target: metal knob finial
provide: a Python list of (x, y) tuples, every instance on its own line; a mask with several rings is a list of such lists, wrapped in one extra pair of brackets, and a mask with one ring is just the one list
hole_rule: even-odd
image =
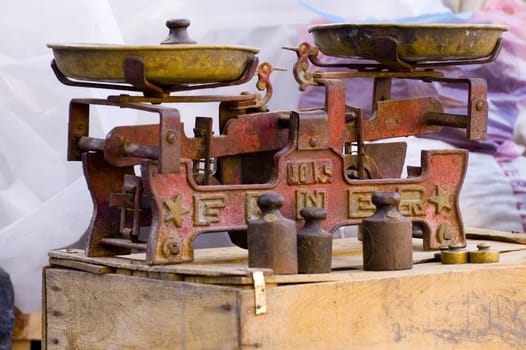
[(257, 203), (262, 212), (264, 213), (272, 211), (279, 209), (283, 206), (284, 202), (284, 197), (280, 193), (274, 192), (266, 192), (257, 198)]
[(192, 40), (187, 33), (187, 29), (191, 22), (187, 19), (171, 19), (166, 21), (166, 25), (169, 29), (169, 33), (168, 37), (161, 42), (161, 44), (196, 44), (196, 41)]
[(375, 206), (380, 207), (389, 206), (393, 206), (397, 207), (399, 204), (401, 200), (400, 194), (397, 192), (375, 192), (372, 196), (372, 201)]

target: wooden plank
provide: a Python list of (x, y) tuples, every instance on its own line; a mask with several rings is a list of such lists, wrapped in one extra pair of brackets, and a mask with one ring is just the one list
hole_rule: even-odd
[[(219, 257), (216, 264), (209, 262), (202, 264), (198, 261), (190, 263), (186, 263), (170, 265), (154, 266), (150, 266), (145, 263), (144, 259), (138, 260), (136, 254), (132, 256), (102, 257), (86, 257), (83, 250), (70, 249), (65, 250), (55, 250), (48, 253), (49, 257), (58, 259), (79, 261), (89, 264), (106, 266), (118, 269), (125, 269), (138, 271), (155, 272), (190, 275), (195, 274), (214, 276), (221, 276), (226, 274), (243, 276), (247, 275), (247, 265), (238, 262), (234, 263), (230, 259), (226, 262)], [(243, 253), (246, 261), (247, 252), (244, 249)], [(231, 254), (236, 255), (235, 250)]]
[(204, 287), (196, 284), (158, 280), (113, 274), (96, 275), (86, 272), (48, 267), (45, 271), (46, 287), (47, 337), (46, 344), (48, 350), (63, 349), (88, 349), (93, 350), (124, 349), (238, 349), (238, 303), (236, 291), (230, 288), (211, 286)]
[(47, 342), (46, 344), (47, 334), (48, 325), (47, 318), (47, 310), (46, 306), (48, 305), (47, 300), (47, 281), (46, 274), (47, 270), (51, 268), (52, 267), (46, 266), (42, 269), (42, 308), (43, 312), (42, 313), (42, 326), (43, 324), (42, 331), (41, 346), (42, 350), (47, 350)]
[(267, 314), (255, 316), (254, 293), (252, 289), (160, 280), (113, 274), (98, 275), (80, 271), (58, 268), (45, 268), (45, 308), (47, 321), (46, 349), (167, 349), (332, 349), (365, 348), (369, 350), (384, 349), (522, 349), (526, 343), (526, 263), (526, 251), (520, 250), (503, 254), (499, 263), (481, 264), (443, 265), (439, 263), (418, 264), (412, 270), (375, 272), (359, 270), (335, 272), (327, 275), (342, 279), (329, 282), (299, 281), (294, 284), (273, 283), (281, 278), (290, 281), (298, 276), (266, 276)]
[(108, 266), (85, 263), (80, 261), (50, 257), (49, 262), (51, 265), (71, 268), (95, 274), (103, 274), (115, 272), (115, 268), (110, 267)]
[(17, 308), (15, 308), (15, 325), (14, 323), (12, 338), (15, 340), (40, 340), (42, 332), (42, 311), (37, 311), (30, 313), (23, 313)]
[(486, 229), (478, 228), (466, 228), (466, 236), (473, 239), (486, 240), (506, 242), (513, 243), (526, 244), (526, 233), (510, 232), (505, 232)]
[[(248, 266), (247, 251), (237, 247), (222, 248), (197, 249), (195, 254), (196, 260), (192, 263), (158, 266), (149, 266), (140, 257), (144, 258), (144, 254), (135, 254), (131, 256), (123, 256), (98, 258), (86, 257), (83, 251), (71, 249), (53, 251), (49, 253), (51, 265), (69, 267), (88, 272), (99, 273), (115, 271), (120, 274), (153, 278), (225, 285), (252, 285), (251, 270)], [(335, 272), (362, 271), (362, 256), (361, 243), (355, 238), (334, 240), (333, 258), (332, 267), (334, 271), (330, 274), (306, 275), (286, 275), (269, 277), (273, 274), (271, 269), (263, 269), (269, 283), (285, 284), (290, 283), (305, 283), (338, 281), (346, 279), (348, 275), (335, 273)], [(435, 258), (435, 251), (423, 251), (421, 239), (413, 239), (413, 258), (415, 266), (425, 263), (433, 262)], [(526, 250), (526, 245), (497, 241), (490, 241), (491, 248), (503, 252)], [(468, 240), (467, 251), (477, 251), (477, 244), (485, 241), (477, 240)]]
[(406, 276), (370, 278), (359, 280), (267, 288), (267, 314), (255, 317), (252, 311), (251, 301), (254, 296), (248, 291), (243, 291), (241, 298), (241, 342), (246, 348), (277, 349), (364, 349), (372, 350), (396, 349), (478, 349), (523, 349), (526, 345), (526, 323), (522, 322), (526, 314), (526, 265), (501, 267), (494, 265), (488, 268), (459, 271), (450, 266), (443, 273), (433, 274), (409, 272)]
[(13, 340), (11, 347), (11, 350), (31, 350), (31, 340)]

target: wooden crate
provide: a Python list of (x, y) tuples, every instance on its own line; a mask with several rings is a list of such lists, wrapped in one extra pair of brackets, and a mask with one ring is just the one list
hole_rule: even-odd
[[(526, 250), (526, 245), (490, 241), (491, 246), (501, 251), (500, 262), (491, 264), (444, 265), (432, 261), (435, 253), (421, 251), (415, 246), (415, 266), (412, 270), (391, 272), (368, 272), (360, 269), (361, 259), (360, 243), (354, 239), (335, 240), (332, 274), (277, 276), (268, 270), (263, 270), (265, 289), (254, 288), (254, 274), (259, 277), (260, 272), (246, 267), (247, 252), (236, 247), (197, 250), (195, 263), (170, 266), (147, 266), (136, 256), (105, 258), (87, 258), (80, 250), (50, 252), (50, 266), (44, 270), (44, 348), (51, 349), (345, 349), (526, 349)], [(266, 307), (266, 312), (256, 315), (256, 305)], [(478, 241), (469, 240), (469, 249), (473, 249)]]
[(17, 308), (15, 308), (15, 323), (13, 329), (11, 350), (31, 350), (32, 348), (36, 348), (36, 344), (40, 343), (42, 331), (42, 323), (41, 321), (42, 315), (41, 311), (37, 311), (29, 313), (23, 313)]

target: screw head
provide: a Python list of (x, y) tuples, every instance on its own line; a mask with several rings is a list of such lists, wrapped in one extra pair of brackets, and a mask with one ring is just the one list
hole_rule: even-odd
[(171, 256), (180, 254), (181, 250), (180, 244), (176, 240), (168, 238), (163, 243), (162, 250), (164, 255), (168, 258)]
[(179, 245), (177, 243), (173, 242), (171, 242), (168, 247), (172, 255), (177, 255), (180, 251)]
[(171, 131), (168, 131), (166, 135), (166, 140), (169, 144), (173, 144), (176, 140), (177, 137), (175, 132)]

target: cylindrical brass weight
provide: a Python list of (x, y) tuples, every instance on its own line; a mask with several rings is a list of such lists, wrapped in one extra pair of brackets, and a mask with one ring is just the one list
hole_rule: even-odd
[(490, 250), (490, 245), (487, 243), (480, 243), (477, 245), (478, 251), (469, 251), (469, 263), (493, 263), (499, 261), (499, 252), (494, 250)]
[(403, 216), (399, 213), (397, 208), (400, 202), (400, 195), (396, 192), (375, 192), (372, 197), (372, 201), (376, 208), (376, 212), (370, 217), (363, 220), (359, 227), (363, 242), (363, 262), (364, 270), (374, 270), (379, 271), (411, 269), (413, 265), (412, 224), (411, 220)]
[(464, 250), (465, 246), (461, 244), (452, 244), (447, 251), (441, 251), (441, 260), (442, 264), (464, 264), (468, 262), (468, 253), (465, 249)]
[(261, 210), (261, 217), (250, 222), (247, 227), (248, 261), (249, 267), (264, 268), (271, 268), (275, 274), (298, 274), (297, 251), (297, 233), (295, 221), (288, 219), (281, 214), (280, 209), (284, 203), (284, 197), (280, 194), (276, 192), (267, 192), (258, 197), (257, 203)]
[(447, 251), (449, 248), (446, 246), (442, 246), (438, 249), (440, 249), (440, 251), (435, 253), (434, 256), (434, 261), (441, 262), (441, 257), (442, 252)]

